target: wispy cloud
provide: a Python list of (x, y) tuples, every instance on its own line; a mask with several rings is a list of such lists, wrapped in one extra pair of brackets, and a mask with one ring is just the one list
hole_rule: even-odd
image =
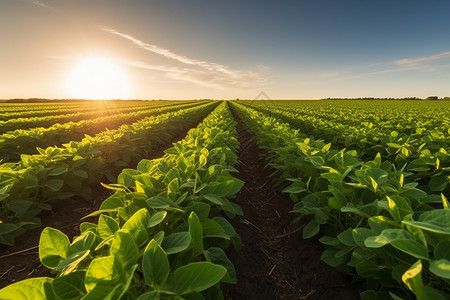
[(169, 78), (191, 82), (205, 86), (217, 88), (248, 88), (254, 86), (260, 86), (265, 81), (257, 72), (238, 70), (233, 69), (226, 65), (194, 59), (186, 56), (175, 53), (170, 50), (151, 44), (147, 43), (132, 36), (110, 28), (102, 27), (101, 29), (105, 31), (122, 37), (130, 41), (140, 48), (190, 66), (183, 68), (172, 66), (157, 66), (135, 61), (128, 61), (127, 63), (136, 67), (166, 72), (166, 74)]
[(45, 3), (41, 1), (35, 0), (31, 0), (31, 3), (37, 6), (44, 8), (49, 9), (53, 11), (56, 11), (56, 8)]
[[(347, 70), (331, 71), (320, 74), (320, 77), (329, 80), (343, 80), (356, 79), (369, 76), (380, 75), (392, 73), (397, 73), (410, 71), (421, 72), (437, 72), (450, 69), (450, 63), (444, 64), (441, 62), (450, 58), (450, 51), (429, 56), (416, 58), (407, 58), (384, 63), (377, 63), (364, 66), (359, 68), (361, 72), (357, 72), (355, 69), (351, 70)], [(362, 72), (362, 69), (366, 69), (368, 68), (373, 70)]]
[(422, 64), (428, 62), (446, 59), (450, 58), (450, 50), (449, 52), (445, 52), (438, 54), (425, 57), (416, 58), (410, 59), (412, 58), (403, 59), (395, 61), (394, 63), (398, 65), (404, 65), (413, 66)]

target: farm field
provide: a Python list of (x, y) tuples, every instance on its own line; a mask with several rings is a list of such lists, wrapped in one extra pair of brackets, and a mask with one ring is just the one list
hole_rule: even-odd
[(100, 101), (55, 103), (0, 103), (0, 289), (1, 299), (223, 299), (450, 299), (450, 100), (425, 100), (215, 101)]

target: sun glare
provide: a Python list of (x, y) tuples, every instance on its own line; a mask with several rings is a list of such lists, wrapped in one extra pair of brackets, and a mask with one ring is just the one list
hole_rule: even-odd
[(123, 99), (129, 97), (130, 87), (128, 78), (125, 72), (115, 63), (105, 58), (99, 57), (91, 57), (80, 62), (72, 71), (69, 75), (66, 82), (66, 87), (71, 96), (69, 97), (84, 99), (93, 99), (97, 100), (102, 99)]

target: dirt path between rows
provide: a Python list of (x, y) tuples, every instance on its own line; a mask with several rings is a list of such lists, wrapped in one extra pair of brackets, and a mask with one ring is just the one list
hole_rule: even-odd
[(298, 226), (292, 228), (291, 223), (295, 217), (290, 213), (293, 203), (286, 195), (282, 195), (273, 188), (270, 179), (271, 170), (264, 168), (265, 164), (260, 157), (260, 152), (257, 146), (251, 139), (251, 134), (239, 123), (238, 128), (238, 138), (240, 142), (240, 148), (238, 153), (239, 161), (236, 167), (239, 171), (236, 177), (245, 181), (245, 185), (234, 201), (241, 206), (244, 212), (244, 217), (236, 217), (232, 223), (242, 240), (243, 246), (240, 251), (229, 250), (228, 254), (236, 269), (238, 281), (237, 285), (222, 285), (226, 300), (281, 299), (359, 299), (358, 294), (350, 279), (320, 261), (320, 255), (323, 249), (318, 241), (313, 239), (303, 240)]
[[(81, 220), (80, 219), (98, 209), (103, 201), (113, 193), (99, 184), (98, 188), (93, 190), (90, 200), (76, 199), (71, 203), (65, 203), (59, 207), (54, 206), (52, 211), (40, 213), (42, 223), (41, 227), (29, 231), (15, 240), (15, 246), (11, 247), (0, 245), (0, 289), (12, 283), (29, 278), (36, 277), (54, 277), (47, 268), (40, 263), (38, 251), (39, 238), (42, 231), (45, 227), (52, 227), (61, 230), (71, 240), (80, 233), (79, 227), (82, 222), (97, 222), (97, 217), (94, 217)], [(152, 152), (147, 158), (154, 159), (162, 157), (165, 150), (171, 147), (173, 142), (177, 142), (185, 137), (188, 130), (197, 126), (198, 123), (186, 129), (165, 145), (160, 147)], [(136, 168), (137, 164), (135, 163), (128, 168)]]

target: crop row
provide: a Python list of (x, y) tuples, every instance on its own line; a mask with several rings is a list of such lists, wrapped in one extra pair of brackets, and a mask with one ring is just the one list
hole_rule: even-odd
[(86, 112), (77, 112), (66, 114), (62, 114), (46, 116), (31, 117), (27, 118), (26, 117), (22, 118), (22, 117), (0, 121), (0, 133), (4, 133), (8, 131), (13, 131), (19, 129), (27, 129), (37, 127), (47, 127), (57, 123), (63, 123), (71, 121), (75, 122), (82, 120), (106, 116), (119, 113), (137, 111), (151, 107), (163, 107), (169, 105), (176, 105), (180, 102), (174, 102), (170, 104), (165, 104), (156, 102), (140, 107), (121, 107), (109, 106), (105, 108), (101, 106), (94, 110), (92, 109)]
[(92, 135), (107, 129), (113, 129), (119, 127), (120, 125), (132, 123), (142, 118), (197, 105), (200, 103), (190, 103), (188, 104), (174, 105), (161, 107), (157, 106), (150, 106), (146, 109), (127, 113), (123, 113), (75, 122), (69, 122), (61, 124), (57, 123), (47, 128), (38, 127), (27, 130), (20, 129), (0, 135), (0, 159), (3, 162), (18, 161), (22, 154), (32, 154), (37, 153), (36, 147), (45, 148), (52, 145), (58, 146), (66, 142), (80, 140), (86, 135)]
[(237, 146), (235, 123), (225, 102), (223, 103), (196, 128), (190, 130), (185, 139), (174, 144), (161, 159), (140, 161), (136, 169), (124, 169), (115, 184), (108, 185), (116, 193), (104, 201), (99, 211), (90, 215), (99, 215), (97, 224), (84, 222), (80, 226), (81, 235), (71, 241), (57, 229), (45, 228), (40, 237), (39, 254), (41, 263), (58, 275), (55, 279), (44, 277), (28, 279), (11, 285), (0, 291), (0, 299), (133, 299), (221, 299), (220, 282), (236, 283), (235, 269), (223, 250), (230, 244), (240, 247), (240, 239), (229, 222), (221, 214), (225, 213), (230, 217), (241, 213), (240, 208), (229, 201), (240, 189), (244, 183), (230, 175), (237, 160), (235, 153)]
[(155, 116), (151, 116), (129, 125), (124, 125), (115, 130), (105, 131), (100, 133), (93, 137), (87, 136), (80, 142), (71, 142), (60, 147), (49, 147), (45, 149), (38, 148), (40, 154), (30, 155), (22, 155), (21, 161), (14, 163), (7, 163), (0, 165), (0, 244), (12, 245), (15, 238), (26, 230), (40, 225), (40, 220), (36, 217), (43, 209), (50, 210), (50, 204), (68, 200), (76, 196), (87, 198), (91, 195), (91, 187), (103, 180), (115, 181), (114, 174), (123, 168), (135, 163), (152, 151), (165, 144), (201, 119), (217, 105), (217, 103), (207, 103), (201, 105)]
[(442, 208), (435, 208), (427, 203), (427, 193), (418, 188), (406, 166), (399, 168), (392, 162), (384, 160), (379, 153), (372, 160), (361, 160), (356, 150), (332, 150), (331, 145), (300, 132), (281, 120), (234, 102), (232, 107), (257, 138), (259, 146), (264, 149), (271, 166), (277, 170), (277, 176), (286, 187), (283, 191), (290, 194), (291, 199), (295, 202), (293, 212), (309, 221), (303, 229), (303, 238), (310, 238), (321, 234), (320, 242), (327, 246), (321, 257), (326, 263), (342, 271), (357, 275), (365, 281), (366, 291), (360, 294), (363, 299), (411, 299), (415, 296), (419, 299), (445, 299), (450, 292), (450, 240), (450, 206), (445, 196), (441, 194)]
[[(355, 119), (352, 124), (343, 124), (341, 119), (324, 119), (317, 117), (313, 110), (308, 115), (298, 114), (293, 108), (290, 112), (287, 107), (273, 108), (275, 107), (265, 108), (256, 104), (256, 108), (265, 113), (276, 117), (288, 123), (293, 127), (299, 129), (303, 132), (332, 142), (334, 148), (339, 149), (345, 148), (354, 150), (358, 150), (358, 155), (363, 159), (372, 159), (378, 152), (386, 159), (401, 167), (407, 163), (407, 171), (414, 173), (422, 189), (428, 193), (450, 193), (450, 184), (448, 184), (450, 176), (450, 129), (441, 124), (433, 128), (420, 127), (420, 120), (414, 123), (396, 120), (391, 120), (382, 124), (359, 123)], [(413, 134), (409, 129), (404, 132), (403, 128), (414, 126), (415, 123), (418, 127)], [(439, 115), (429, 119), (431, 120), (440, 119)], [(440, 201), (438, 197), (434, 197), (436, 201)], [(421, 115), (416, 118), (421, 119)]]
[(147, 102), (139, 101), (141, 102), (125, 101), (121, 102), (89, 101), (85, 101), (77, 104), (64, 103), (57, 105), (54, 104), (50, 106), (37, 105), (29, 106), (15, 107), (15, 110), (11, 111), (6, 107), (4, 107), (4, 104), (0, 104), (0, 108), (2, 108), (2, 112), (0, 114), (0, 120), (5, 121), (9, 119), (18, 118), (36, 117), (49, 115), (62, 114), (100, 110), (117, 109), (115, 110), (124, 109), (136, 109), (143, 108), (154, 105), (154, 102)]

